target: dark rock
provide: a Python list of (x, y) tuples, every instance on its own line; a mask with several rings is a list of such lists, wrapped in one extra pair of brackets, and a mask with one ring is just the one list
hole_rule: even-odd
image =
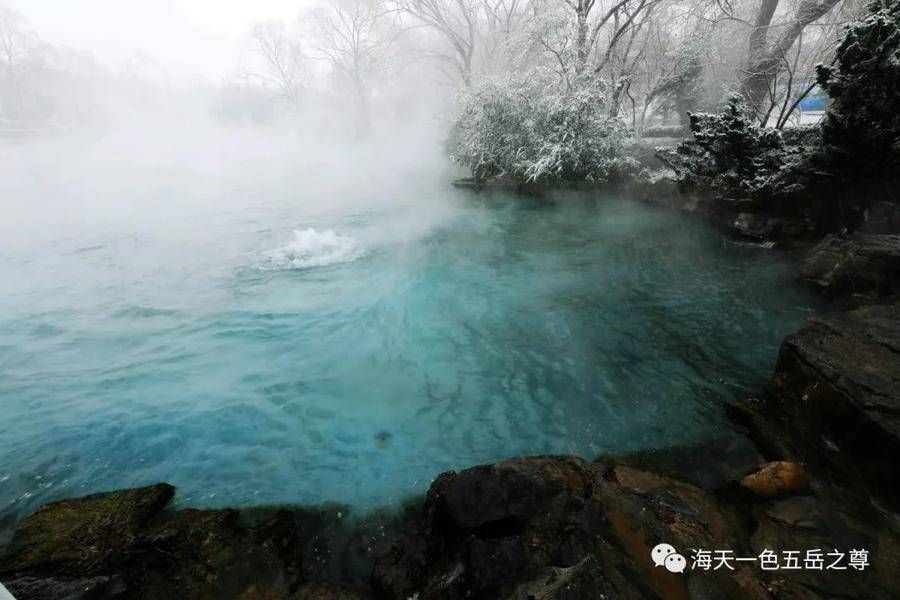
[(550, 567), (533, 580), (518, 587), (505, 600), (592, 600), (598, 598), (613, 600), (621, 597), (616, 588), (605, 578), (602, 567), (596, 557), (588, 556), (572, 567)]
[(801, 278), (829, 296), (848, 294), (886, 295), (900, 292), (900, 235), (861, 234), (852, 237), (826, 236), (809, 254), (805, 260), (800, 273)]
[[(149, 527), (140, 540), (141, 555), (135, 562), (131, 579), (147, 598), (177, 597), (182, 598), (219, 597), (236, 597), (251, 587), (257, 590), (256, 596), (278, 598), (287, 597), (289, 578), (282, 584), (285, 562), (279, 551), (286, 547), (293, 547), (290, 541), (284, 543), (280, 534), (267, 535), (242, 526), (238, 522), (239, 512), (231, 510), (204, 510), (186, 509), (172, 514)], [(290, 520), (290, 516), (283, 516), (286, 522)], [(281, 526), (291, 528), (287, 522)]]
[(724, 572), (687, 571), (680, 575), (673, 574), (645, 559), (655, 544), (662, 542), (670, 543), (691, 561), (690, 549), (708, 549), (727, 548), (739, 553), (743, 548), (740, 525), (736, 516), (719, 503), (715, 496), (689, 484), (653, 473), (619, 465), (607, 465), (603, 475), (606, 485), (601, 487), (606, 513), (613, 524), (619, 546), (623, 548), (631, 578), (647, 582), (655, 597), (666, 598), (707, 597), (711, 598), (724, 597), (759, 598), (766, 597), (758, 572), (739, 564), (734, 571)]
[[(291, 598), (294, 600), (365, 600), (372, 597), (367, 590), (329, 584), (315, 583), (311, 583), (302, 585)], [(258, 596), (247, 596), (247, 600), (260, 597)]]
[(480, 530), (489, 535), (504, 531), (508, 533), (522, 532), (527, 521), (537, 515), (584, 498), (588, 492), (591, 484), (590, 473), (582, 460), (574, 457), (530, 457), (489, 465), (478, 466), (461, 472), (443, 473), (430, 487), (427, 498), (427, 505), (437, 526), (466, 530)]
[(813, 211), (789, 204), (746, 198), (724, 198), (694, 190), (677, 179), (672, 171), (663, 169), (644, 174), (630, 183), (628, 191), (642, 200), (657, 205), (702, 217), (715, 225), (731, 236), (759, 242), (786, 242), (792, 244), (811, 237), (823, 227), (822, 219), (817, 217)]
[(479, 588), (490, 589), (498, 588), (504, 585), (519, 581), (524, 573), (528, 573), (530, 564), (526, 541), (520, 536), (514, 535), (509, 537), (483, 539), (478, 537), (473, 537), (467, 547), (468, 555), (465, 562), (470, 566), (469, 577)]
[(492, 190), (507, 191), (525, 195), (542, 195), (545, 188), (535, 182), (521, 181), (509, 176), (497, 176), (493, 177), (478, 179), (480, 178), (467, 177), (454, 180), (451, 183), (454, 187), (462, 189), (467, 189), (475, 191), (488, 191)]
[(420, 600), (480, 597), (489, 598), (689, 598), (692, 586), (710, 597), (764, 597), (756, 574), (748, 570), (702, 575), (703, 581), (691, 583), (694, 574), (674, 574), (652, 564), (649, 551), (663, 540), (687, 552), (689, 548), (738, 548), (736, 520), (721, 507), (713, 495), (690, 484), (609, 461), (588, 463), (573, 456), (521, 458), (440, 476), (432, 486), (427, 497), (417, 545), (404, 556), (402, 545), (377, 562), (374, 577), (377, 590), (397, 590), (395, 574), (413, 575), (404, 579), (402, 593), (383, 597), (404, 598), (419, 594)]
[(864, 216), (864, 220), (857, 232), (868, 234), (895, 234), (900, 233), (900, 205), (894, 202), (888, 201), (873, 202), (866, 210)]
[[(837, 551), (843, 553), (841, 564), (844, 570), (822, 569), (824, 570), (803, 569), (774, 571), (768, 585), (778, 598), (830, 598), (834, 597), (884, 599), (895, 597), (889, 586), (893, 576), (884, 571), (885, 564), (880, 569), (873, 564), (875, 555), (884, 554), (880, 560), (891, 561), (874, 533), (847, 520), (837, 508), (811, 496), (799, 496), (755, 506), (753, 510), (756, 527), (750, 541), (753, 554), (758, 555), (767, 550), (781, 554), (780, 562), (784, 562), (783, 551), (794, 551), (799, 565), (803, 566), (807, 550), (820, 548), (827, 567), (840, 557), (829, 553)], [(849, 568), (847, 550), (861, 549), (869, 551), (869, 567), (860, 571)]]
[(900, 456), (900, 309), (895, 306), (876, 306), (858, 310), (847, 316), (812, 321), (798, 332), (785, 338), (780, 351), (773, 384), (776, 393), (771, 404), (776, 411), (785, 415), (786, 428), (799, 453), (809, 463), (835, 470), (849, 479), (862, 478), (873, 492), (891, 505), (900, 506), (895, 490), (900, 489), (900, 474), (889, 457)]
[(754, 213), (740, 212), (730, 224), (734, 231), (741, 236), (759, 241), (766, 241), (787, 238), (803, 238), (815, 232), (816, 224), (812, 220), (796, 217), (794, 218), (763, 213)]
[[(165, 483), (150, 487), (106, 493), (45, 505), (20, 524), (2, 564), (3, 578), (24, 597), (54, 599), (63, 597), (82, 598), (132, 598), (169, 600), (173, 598), (354, 599), (367, 596), (346, 584), (355, 584), (353, 575), (343, 568), (353, 560), (355, 532), (338, 531), (334, 507), (315, 509), (196, 510), (162, 511), (175, 489)], [(333, 554), (331, 544), (337, 541), (345, 545)]]
[[(571, 567), (588, 554), (597, 553), (604, 542), (602, 535), (606, 528), (600, 505), (590, 497), (596, 470), (589, 464), (575, 457), (530, 457), (443, 474), (430, 486), (425, 505), (426, 523), (431, 555), (440, 554), (449, 559), (442, 573), (431, 573), (430, 583), (456, 581), (463, 593), (508, 590), (511, 584), (528, 580), (549, 565)], [(460, 577), (451, 575), (462, 564)]]
[(588, 555), (598, 553), (605, 542), (603, 535), (608, 529), (598, 503), (590, 495), (596, 478), (596, 467), (576, 457), (530, 457), (443, 474), (433, 483), (427, 495), (417, 536), (408, 537), (377, 561), (373, 578), (376, 590), (396, 592), (385, 597), (408, 597), (417, 592), (422, 600), (434, 598), (499, 597), (513, 593), (517, 586), (541, 576), (550, 566), (566, 568), (576, 565)]
[(97, 576), (88, 578), (62, 578), (50, 577), (46, 578), (28, 577), (23, 577), (12, 580), (6, 582), (6, 587), (17, 600), (85, 600), (125, 598), (126, 585), (120, 577)]
[(659, 169), (652, 171), (644, 171), (640, 176), (636, 177), (629, 182), (629, 191), (644, 200), (660, 204), (672, 202), (680, 196), (678, 181), (674, 172), (667, 169)]
[(412, 596), (425, 578), (428, 563), (427, 542), (423, 536), (413, 534), (398, 537), (387, 551), (382, 553), (375, 562), (372, 575), (372, 584), (375, 591), (381, 598), (406, 598)]
[[(152, 488), (111, 493), (49, 505), (21, 525), (16, 544), (38, 531), (69, 548), (76, 539), (90, 547), (105, 548), (102, 542), (83, 537), (89, 532), (104, 532), (95, 522), (119, 522), (127, 533), (115, 546), (121, 556), (101, 561), (75, 553), (72, 564), (63, 565), (42, 555), (56, 551), (51, 544), (12, 557), (30, 556), (26, 572), (8, 572), (4, 579), (20, 600), (118, 598), (153, 600), (227, 598), (246, 600), (365, 600), (369, 598), (435, 600), (552, 600), (674, 598), (750, 598), (895, 597), (900, 588), (895, 575), (900, 566), (900, 545), (895, 531), (850, 515), (830, 496), (818, 493), (771, 500), (750, 494), (730, 498), (720, 490), (708, 491), (671, 475), (653, 471), (649, 460), (604, 458), (591, 463), (570, 455), (521, 458), (440, 475), (422, 503), (411, 504), (398, 534), (387, 548), (378, 550), (370, 582), (357, 582), (339, 565), (359, 535), (334, 530), (334, 507), (311, 509), (200, 510), (154, 511), (138, 500)], [(868, 549), (872, 566), (865, 572), (829, 573), (762, 572), (756, 564), (735, 563), (734, 570), (691, 570), (693, 550), (731, 549), (738, 556), (753, 556), (765, 550), (805, 550), (811, 548)], [(688, 571), (675, 574), (651, 562), (651, 549), (660, 542), (670, 543), (687, 559)], [(91, 527), (53, 531), (48, 513), (63, 509), (64, 523), (87, 522)], [(124, 498), (125, 513), (118, 514), (116, 505), (102, 502), (111, 497)], [(92, 575), (75, 575), (79, 569), (106, 570)], [(350, 543), (341, 550), (334, 545), (341, 537)], [(87, 513), (76, 519), (73, 507), (82, 507)]]
[[(730, 434), (696, 443), (635, 452), (625, 455), (601, 457), (597, 462), (614, 463), (632, 467), (639, 470), (655, 472), (689, 483), (708, 491), (717, 490), (727, 483), (742, 476), (765, 461), (753, 443), (746, 436)], [(717, 459), (710, 462), (709, 455), (714, 455)]]
[(459, 188), (479, 190), (483, 188), (483, 182), (474, 178), (467, 177), (465, 178), (460, 178), (452, 181), (452, 186)]
[(4, 558), (0, 563), (0, 573), (16, 571), (24, 572), (41, 571), (79, 576), (107, 573), (117, 565), (127, 559), (142, 526), (152, 517), (162, 510), (174, 494), (174, 487), (161, 483), (152, 486), (92, 495), (80, 498), (46, 504), (26, 519), (17, 530)]
[[(356, 587), (333, 587), (337, 583), (355, 585), (359, 582), (350, 565), (355, 559), (355, 531), (342, 527), (334, 506), (321, 509), (254, 509), (245, 511), (184, 509), (161, 517), (148, 525), (140, 539), (140, 558), (129, 573), (129, 578), (149, 598), (177, 597), (182, 598), (258, 598), (355, 598), (361, 594)], [(297, 594), (298, 585), (307, 595)], [(370, 563), (365, 569), (367, 576), (371, 569)]]

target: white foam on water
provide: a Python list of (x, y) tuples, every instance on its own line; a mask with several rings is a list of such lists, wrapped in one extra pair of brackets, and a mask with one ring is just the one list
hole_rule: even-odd
[(264, 260), (259, 267), (264, 270), (279, 270), (306, 269), (350, 262), (358, 259), (365, 255), (365, 250), (351, 237), (340, 235), (329, 229), (320, 232), (313, 228), (308, 228), (304, 230), (295, 230), (291, 241), (280, 247), (263, 253)]

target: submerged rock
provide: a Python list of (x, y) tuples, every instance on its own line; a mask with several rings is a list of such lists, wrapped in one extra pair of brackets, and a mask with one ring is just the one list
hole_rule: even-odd
[(900, 292), (900, 235), (876, 234), (862, 234), (851, 237), (826, 236), (809, 254), (805, 260), (800, 273), (801, 279), (811, 284), (824, 293), (832, 297), (847, 294), (886, 295)]

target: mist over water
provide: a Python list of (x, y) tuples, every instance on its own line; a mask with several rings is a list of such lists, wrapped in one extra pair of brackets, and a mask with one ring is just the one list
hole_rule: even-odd
[(425, 125), (360, 143), (340, 143), (272, 131), (220, 128), (194, 121), (177, 128), (146, 127), (75, 139), (69, 137), (0, 144), (2, 155), (0, 249), (0, 516), (7, 525), (52, 498), (161, 481), (178, 485), (178, 503), (195, 507), (337, 500), (362, 511), (419, 494), (439, 472), (520, 454), (621, 452), (697, 441), (724, 431), (720, 400), (753, 394), (769, 375), (780, 338), (807, 316), (812, 299), (793, 285), (787, 267), (771, 251), (725, 242), (703, 223), (616, 197), (565, 195), (542, 201), (457, 191), (448, 185), (454, 170), (440, 155), (439, 138)]

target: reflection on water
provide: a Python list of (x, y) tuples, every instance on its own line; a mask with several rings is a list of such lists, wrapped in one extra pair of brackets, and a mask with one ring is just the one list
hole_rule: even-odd
[(771, 372), (780, 338), (806, 318), (812, 299), (793, 285), (787, 267), (773, 251), (727, 243), (701, 222), (616, 198), (569, 197), (547, 202), (445, 191), (427, 197), (393, 198), (376, 209), (307, 214), (288, 199), (261, 206), (169, 217), (163, 224), (120, 231), (90, 231), (56, 243), (14, 247), (0, 257), (0, 410), (0, 513), (10, 522), (50, 498), (165, 480), (177, 485), (181, 504), (202, 505), (338, 500), (362, 507), (394, 502), (423, 489), (441, 471), (526, 453), (574, 453), (587, 456), (694, 441), (723, 430), (720, 400), (753, 393)]

